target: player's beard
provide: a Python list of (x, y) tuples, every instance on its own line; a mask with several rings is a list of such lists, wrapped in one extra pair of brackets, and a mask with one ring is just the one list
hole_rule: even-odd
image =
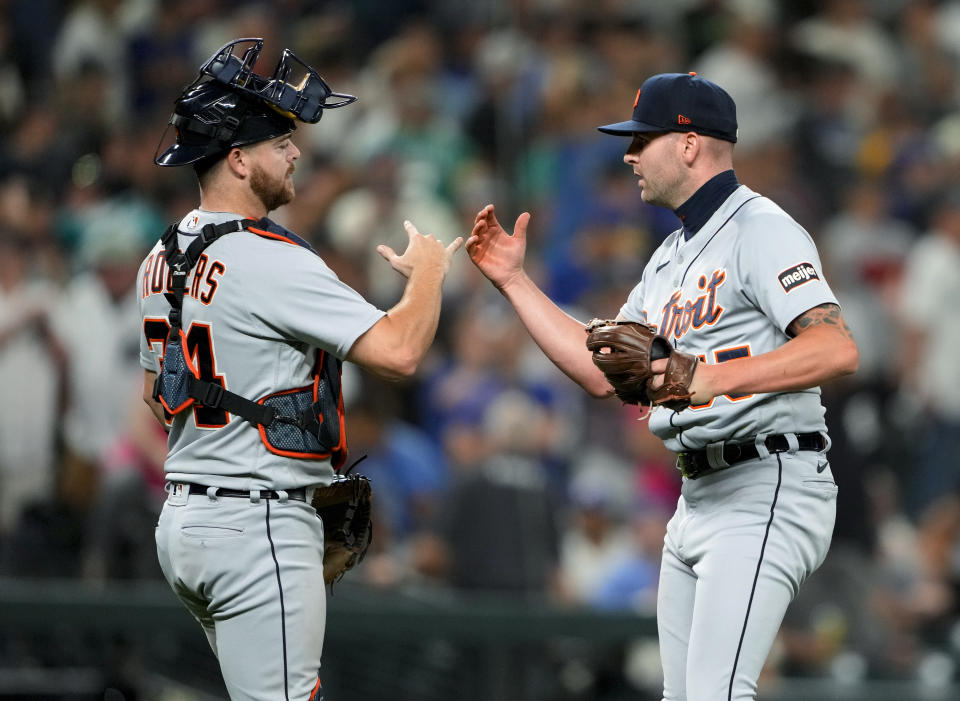
[(289, 171), (284, 173), (280, 178), (271, 177), (260, 165), (253, 165), (250, 176), (250, 186), (252, 191), (261, 201), (268, 212), (276, 209), (290, 202), (294, 198), (295, 192), (292, 180), (288, 179)]

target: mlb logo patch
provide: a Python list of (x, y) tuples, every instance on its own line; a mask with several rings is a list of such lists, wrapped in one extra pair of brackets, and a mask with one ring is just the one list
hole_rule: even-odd
[(793, 289), (811, 280), (820, 280), (816, 270), (812, 264), (808, 262), (804, 262), (785, 270), (779, 273), (778, 278), (781, 285), (787, 294)]

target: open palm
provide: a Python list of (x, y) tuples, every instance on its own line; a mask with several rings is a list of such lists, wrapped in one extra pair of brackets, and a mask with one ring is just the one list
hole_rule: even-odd
[(486, 206), (477, 214), (472, 232), (466, 243), (466, 249), (472, 261), (496, 287), (502, 288), (518, 275), (522, 274), (526, 243), (526, 230), (530, 217), (529, 213), (524, 212), (517, 218), (512, 236), (505, 231), (496, 218), (493, 204)]

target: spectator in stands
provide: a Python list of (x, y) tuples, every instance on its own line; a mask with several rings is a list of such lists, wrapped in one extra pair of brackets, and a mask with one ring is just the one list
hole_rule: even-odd
[(131, 398), (142, 393), (142, 373), (138, 360), (138, 321), (136, 276), (138, 265), (146, 250), (144, 228), (151, 220), (141, 220), (136, 213), (116, 208), (104, 208), (99, 216), (89, 221), (78, 249), (78, 259), (84, 267), (63, 291), (53, 316), (53, 327), (62, 344), (74, 350), (68, 376), (68, 402), (63, 408), (65, 451), (61, 478), (63, 494), (79, 504), (89, 507), (96, 493), (98, 480), (108, 452), (126, 431)]
[(461, 589), (499, 592), (539, 598), (555, 590), (558, 559), (558, 533), (554, 505), (549, 495), (547, 473), (540, 456), (550, 435), (547, 412), (521, 391), (506, 391), (492, 402), (484, 413), (482, 438), (486, 454), (481, 461), (458, 475), (442, 506), (437, 531), (443, 545), (441, 565), (431, 564), (430, 569), (446, 571), (451, 586)]
[(51, 332), (49, 319), (54, 305), (55, 290), (49, 281), (34, 276), (35, 248), (32, 238), (0, 225), (0, 387), (6, 400), (0, 403), (0, 544), (18, 521), (24, 508), (31, 503), (51, 499), (56, 479), (56, 440), (59, 423), (61, 388), (67, 355), (65, 348)]
[(960, 197), (956, 191), (944, 196), (931, 213), (930, 228), (908, 255), (900, 298), (900, 315), (904, 347), (901, 359), (901, 387), (922, 405), (923, 418), (918, 427), (922, 432), (914, 445), (915, 469), (910, 471), (907, 506), (913, 517), (919, 517), (935, 498), (960, 489), (960, 365), (956, 361), (956, 350), (960, 345), (960, 275)]
[(561, 576), (562, 594), (567, 601), (581, 605), (588, 605), (607, 595), (599, 592), (615, 573), (632, 561), (635, 553), (633, 535), (627, 525), (632, 493), (630, 465), (595, 448), (575, 469), (570, 488), (570, 519), (561, 541)]

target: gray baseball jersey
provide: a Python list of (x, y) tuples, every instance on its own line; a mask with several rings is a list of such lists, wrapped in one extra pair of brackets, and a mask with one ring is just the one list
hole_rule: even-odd
[[(818, 388), (792, 392), (718, 396), (707, 404), (675, 412), (660, 407), (650, 417), (650, 429), (676, 452), (718, 449), (724, 441), (756, 445), (758, 456), (696, 479), (685, 478), (676, 512), (667, 525), (658, 593), (658, 627), (663, 664), (665, 701), (755, 700), (758, 679), (787, 607), (802, 582), (821, 564), (829, 548), (834, 523), (837, 491), (824, 451), (800, 450), (797, 434), (826, 431)], [(793, 320), (814, 306), (837, 301), (823, 277), (820, 260), (811, 237), (773, 202), (739, 185), (689, 240), (681, 231), (673, 233), (653, 255), (640, 282), (621, 309), (621, 317), (651, 323), (678, 348), (711, 364), (770, 352), (789, 341), (786, 330)], [(762, 438), (769, 434), (783, 434), (791, 448), (781, 453), (769, 453)]]
[[(225, 388), (253, 401), (277, 391), (307, 386), (312, 382), (318, 348), (343, 359), (355, 341), (385, 314), (340, 280), (319, 256), (298, 245), (240, 231), (215, 241), (201, 256), (188, 281), (183, 303), (183, 325), (188, 349), (205, 379), (222, 381)], [(256, 426), (223, 410), (197, 407), (174, 416), (169, 436), (166, 469), (168, 479), (233, 489), (285, 489), (328, 483), (334, 475), (329, 460), (308, 460), (281, 456), (268, 451)], [(157, 373), (167, 331), (170, 306), (163, 294), (168, 273), (159, 242), (140, 267), (141, 366)], [(180, 224), (180, 249), (184, 249), (204, 226), (244, 217), (230, 213), (197, 210), (187, 215)]]
[[(670, 235), (652, 256), (639, 282), (620, 311), (621, 318), (652, 323), (680, 350), (699, 356), (703, 362), (714, 363), (770, 352), (787, 342), (786, 328), (798, 315), (820, 304), (838, 302), (823, 277), (818, 252), (809, 234), (775, 204), (742, 185), (718, 209), (696, 235), (687, 241), (680, 230)], [(798, 392), (716, 397), (708, 404), (677, 413), (661, 408), (650, 417), (650, 429), (673, 451), (701, 450), (714, 441), (751, 439), (759, 433), (813, 432), (826, 430), (818, 387)]]

